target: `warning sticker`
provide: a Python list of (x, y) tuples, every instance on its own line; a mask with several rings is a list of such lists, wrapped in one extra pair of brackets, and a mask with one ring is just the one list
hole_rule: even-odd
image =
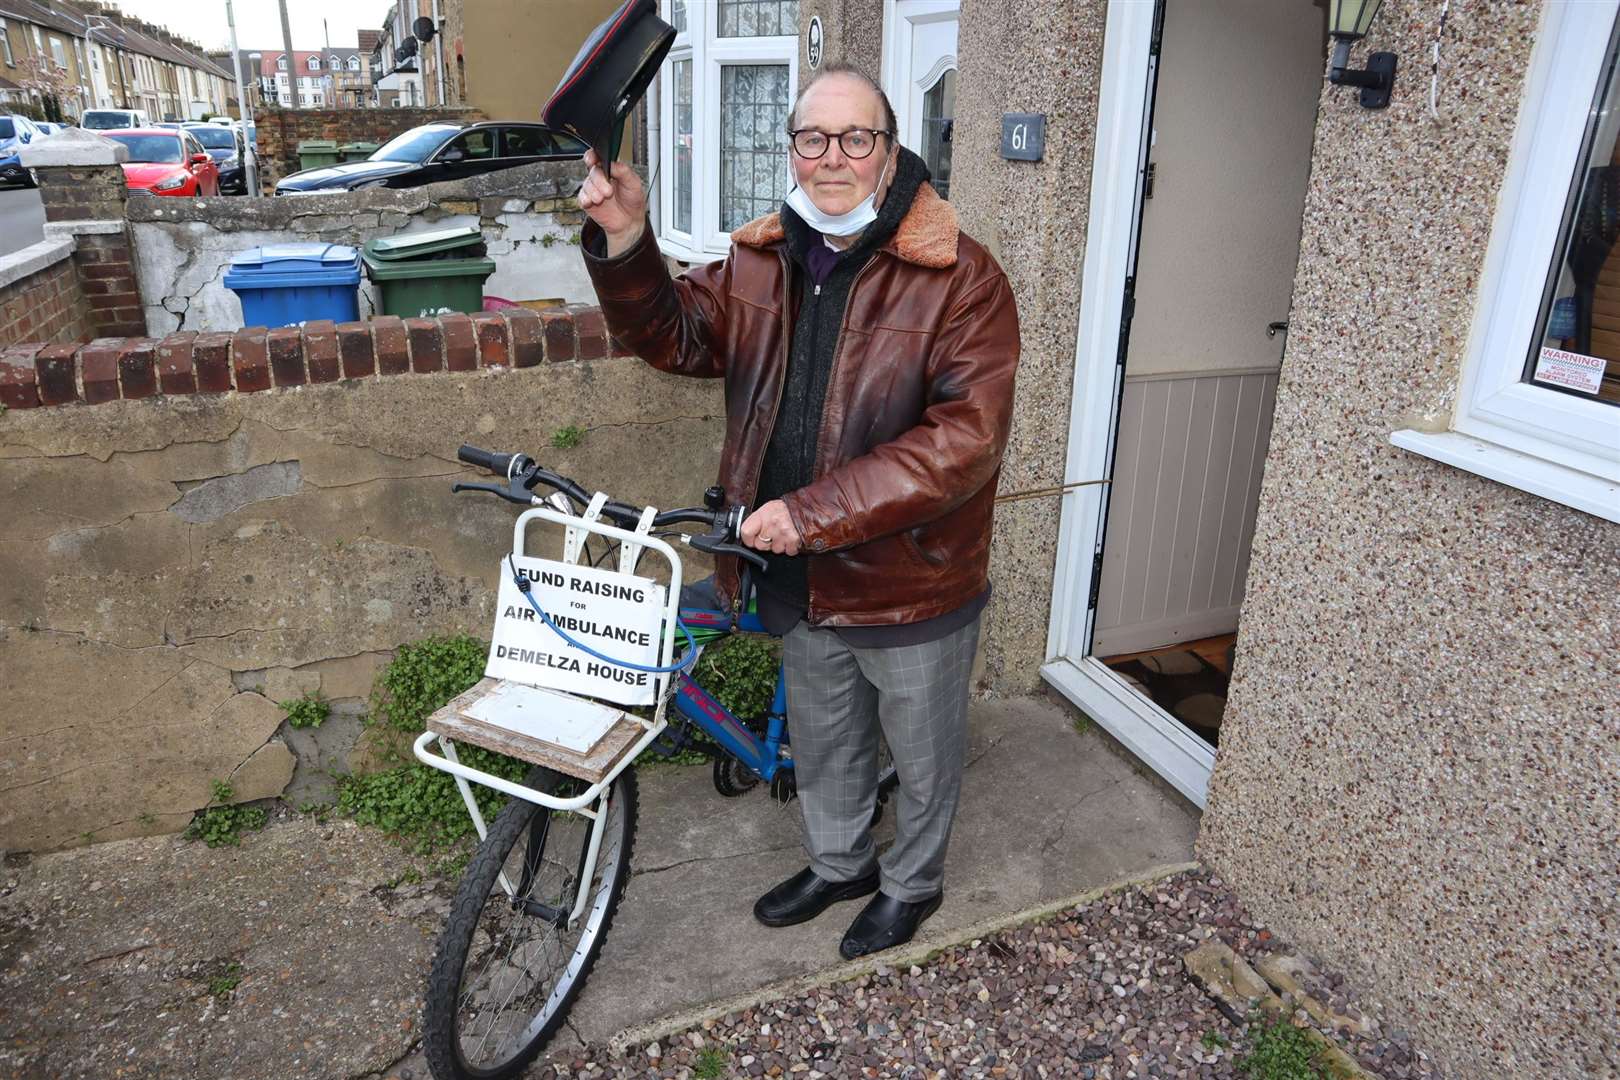
[(1605, 365), (1604, 359), (1583, 354), (1543, 346), (1539, 354), (1534, 375), (1536, 381), (1596, 395), (1600, 391)]

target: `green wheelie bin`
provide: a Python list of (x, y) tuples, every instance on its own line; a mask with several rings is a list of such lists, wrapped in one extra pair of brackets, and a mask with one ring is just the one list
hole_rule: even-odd
[(340, 159), (337, 143), (333, 140), (317, 139), (300, 141), (297, 148), (301, 169), (305, 170), (323, 167), (338, 163)]
[(481, 233), (476, 226), (468, 225), (426, 232), (408, 233), (367, 241), (361, 254), (368, 278), (378, 287), (378, 313), (403, 317), (425, 317), (447, 313), (472, 313), (482, 310), (484, 281), (497, 269), (493, 259), (488, 258)]

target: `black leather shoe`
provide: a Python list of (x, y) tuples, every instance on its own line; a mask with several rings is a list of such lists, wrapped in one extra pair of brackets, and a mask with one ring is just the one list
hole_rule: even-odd
[(856, 918), (846, 933), (840, 945), (840, 955), (851, 960), (910, 941), (921, 924), (940, 907), (943, 897), (942, 892), (922, 901), (907, 902), (879, 893)]
[(867, 876), (846, 882), (830, 882), (818, 877), (811, 868), (807, 868), (765, 893), (755, 904), (754, 913), (759, 922), (769, 927), (785, 927), (813, 919), (834, 903), (867, 895), (876, 891), (879, 885), (879, 875), (875, 870)]

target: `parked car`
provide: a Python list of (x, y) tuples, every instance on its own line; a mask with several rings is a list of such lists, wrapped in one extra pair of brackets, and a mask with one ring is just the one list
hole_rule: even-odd
[(148, 126), (148, 119), (144, 111), (129, 109), (93, 109), (84, 111), (80, 125), (87, 130), (105, 130), (142, 128)]
[(0, 114), (0, 181), (30, 187), (36, 186), (31, 174), (20, 162), (19, 152), (22, 147), (44, 134), (33, 120), (18, 114)]
[(43, 121), (35, 121), (35, 126), (40, 129), (41, 133), (48, 136), (56, 134), (62, 131), (67, 125), (58, 123)]
[(111, 131), (106, 137), (127, 146), (130, 159), (122, 165), (130, 192), (174, 196), (206, 196), (219, 194), (219, 168), (198, 140), (188, 131), (156, 128)]
[(584, 142), (540, 124), (498, 121), (474, 123), (436, 122), (410, 129), (384, 144), (368, 158), (296, 172), (276, 182), (276, 195), (380, 187), (407, 188), (545, 161), (581, 159), (587, 147)]
[(230, 128), (215, 123), (193, 122), (185, 124), (181, 127), (197, 140), (218, 166), (220, 194), (246, 194), (245, 150), (240, 133)]

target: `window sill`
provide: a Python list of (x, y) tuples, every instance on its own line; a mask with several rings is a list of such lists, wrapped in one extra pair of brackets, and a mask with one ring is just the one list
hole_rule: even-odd
[(1457, 432), (1431, 433), (1410, 429), (1392, 432), (1389, 440), (1398, 447), (1613, 522), (1620, 523), (1620, 485), (1562, 465), (1492, 444)]
[(725, 257), (725, 252), (717, 253), (696, 249), (678, 240), (659, 236), (656, 241), (662, 253), (667, 257), (686, 264), (706, 264), (717, 261)]

